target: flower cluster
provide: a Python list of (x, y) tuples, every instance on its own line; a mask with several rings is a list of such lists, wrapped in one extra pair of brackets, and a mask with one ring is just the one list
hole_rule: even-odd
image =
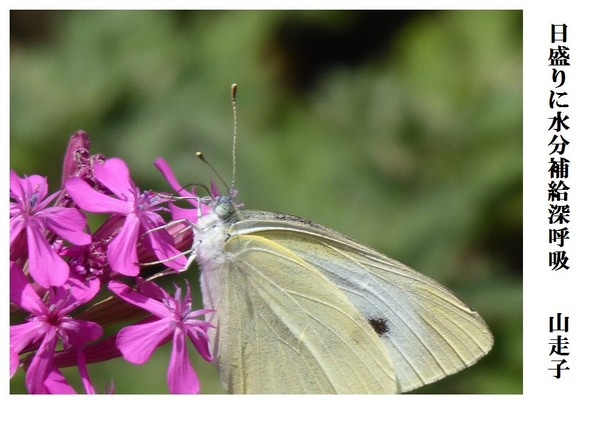
[[(141, 266), (146, 263), (158, 263), (169, 268), (165, 273), (179, 271), (185, 268), (187, 260), (182, 250), (190, 247), (192, 240), (188, 222), (197, 220), (197, 210), (174, 206), (171, 194), (140, 190), (131, 179), (128, 168), (123, 160), (90, 154), (90, 142), (85, 132), (79, 131), (71, 136), (63, 166), (62, 189), (49, 195), (47, 179), (38, 175), (20, 176), (12, 170), (10, 174), (10, 289), (11, 311), (10, 344), (10, 373), (12, 378), (19, 367), (25, 369), (25, 383), (29, 393), (71, 393), (76, 392), (60, 371), (62, 367), (77, 366), (85, 393), (95, 393), (86, 365), (120, 356), (136, 365), (146, 362), (157, 347), (172, 341), (172, 354), (167, 374), (169, 390), (173, 393), (198, 393), (200, 382), (191, 365), (186, 346), (186, 336), (204, 360), (211, 361), (208, 345), (208, 323), (199, 318), (210, 310), (193, 310), (189, 284), (184, 296), (176, 285), (174, 295), (141, 277)], [(197, 205), (196, 195), (181, 188), (165, 161), (158, 158), (156, 165), (176, 192)], [(91, 214), (102, 214), (103, 221), (94, 232), (88, 227), (87, 219)], [(106, 326), (120, 321), (127, 322), (115, 335), (105, 335)]]

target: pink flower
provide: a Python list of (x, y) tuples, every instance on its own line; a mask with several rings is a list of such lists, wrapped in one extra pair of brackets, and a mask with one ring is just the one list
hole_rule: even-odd
[(149, 231), (165, 224), (164, 220), (157, 212), (163, 209), (163, 204), (166, 199), (151, 192), (140, 192), (131, 179), (125, 162), (117, 158), (107, 159), (103, 164), (96, 161), (93, 166), (95, 174), (95, 178), (117, 197), (112, 197), (98, 192), (82, 179), (78, 178), (70, 178), (65, 183), (65, 187), (74, 202), (84, 210), (91, 212), (115, 214), (108, 219), (118, 220), (120, 231), (108, 246), (107, 253), (108, 261), (113, 270), (127, 276), (135, 276), (139, 274), (139, 268), (137, 250), (138, 239), (155, 253), (159, 260), (164, 260), (164, 264), (175, 269), (180, 269), (184, 267), (186, 261), (174, 247), (172, 237), (164, 230)]
[(69, 315), (75, 308), (91, 300), (99, 290), (99, 284), (92, 287), (86, 285), (77, 279), (69, 278), (63, 286), (49, 288), (43, 299), (33, 288), (20, 268), (15, 262), (10, 265), (10, 300), (32, 315), (24, 324), (10, 326), (11, 366), (15, 363), (14, 356), (33, 347), (37, 348), (26, 373), (26, 385), (30, 393), (52, 393), (52, 386), (49, 387), (46, 381), (57, 377), (53, 360), (58, 340), (62, 341), (63, 349), (78, 352), (78, 364), (87, 392), (93, 392), (85, 366), (82, 351), (86, 342), (99, 338), (103, 332), (101, 327), (93, 322), (72, 319)]
[(118, 332), (117, 339), (117, 345), (126, 360), (135, 364), (141, 364), (146, 362), (157, 347), (170, 339), (173, 343), (172, 352), (167, 374), (168, 387), (171, 393), (198, 393), (200, 389), (200, 383), (190, 361), (187, 351), (185, 337), (189, 338), (200, 355), (207, 361), (212, 361), (209, 351), (207, 330), (212, 325), (196, 317), (212, 312), (212, 310), (191, 310), (191, 303), (190, 288), (188, 283), (186, 295), (182, 298), (180, 288), (176, 286), (176, 293), (174, 298), (154, 283), (145, 282), (139, 286), (139, 291), (133, 291), (126, 285), (117, 281), (111, 281), (108, 288), (124, 300), (153, 314), (158, 319), (151, 321), (129, 326)]
[(10, 239), (11, 257), (16, 260), (20, 254), (20, 241), (26, 236), (30, 274), (37, 283), (46, 288), (63, 285), (69, 276), (69, 267), (53, 248), (46, 237), (47, 230), (76, 245), (85, 245), (91, 242), (91, 236), (83, 232), (85, 225), (85, 218), (78, 209), (63, 207), (48, 207), (50, 203), (60, 192), (51, 195), (47, 198), (48, 188), (46, 179), (38, 175), (26, 176), (21, 178), (12, 170), (10, 176)]

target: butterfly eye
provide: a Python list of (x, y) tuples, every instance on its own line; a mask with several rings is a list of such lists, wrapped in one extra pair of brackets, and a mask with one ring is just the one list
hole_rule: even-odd
[(225, 219), (233, 213), (233, 207), (231, 203), (219, 203), (215, 208), (215, 212), (218, 217), (222, 220)]

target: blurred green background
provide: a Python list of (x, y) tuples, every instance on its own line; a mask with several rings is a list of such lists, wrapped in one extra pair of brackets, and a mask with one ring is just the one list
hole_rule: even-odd
[[(201, 149), (225, 179), (231, 179), (232, 120), (229, 89), (232, 82), (238, 83), (238, 140), (236, 186), (246, 207), (295, 214), (322, 223), (401, 261), (448, 286), (487, 321), (496, 339), (492, 352), (472, 368), (414, 392), (418, 393), (522, 393), (522, 11), (412, 11), (11, 11), (11, 167), (21, 174), (45, 174), (54, 188), (59, 186), (63, 154), (70, 134), (81, 128), (89, 133), (94, 152), (125, 159), (137, 184), (143, 188), (169, 190), (152, 163), (158, 155), (168, 159), (182, 184), (206, 182), (214, 175), (192, 156)], [(120, 360), (90, 366), (91, 377), (99, 389), (114, 379), (116, 393), (165, 393), (169, 345), (160, 349), (147, 365), (137, 367)], [(205, 393), (222, 392), (212, 366), (194, 358)], [(11, 380), (11, 393), (24, 392), (22, 373)], [(66, 371), (80, 390), (76, 374)], [(186, 276), (196, 282), (196, 271)]]

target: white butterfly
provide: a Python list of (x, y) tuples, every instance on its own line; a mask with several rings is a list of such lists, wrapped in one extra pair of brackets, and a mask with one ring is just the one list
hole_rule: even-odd
[(222, 383), (230, 393), (388, 393), (405, 392), (435, 381), (472, 365), (491, 349), (494, 339), (482, 318), (442, 285), (395, 260), (323, 226), (301, 218), (271, 212), (238, 210), (230, 194), (208, 199), (209, 212), (204, 212), (194, 226), (194, 253), (201, 270), (201, 285), (204, 307), (217, 310), (206, 317), (216, 327), (211, 330), (212, 351)]

